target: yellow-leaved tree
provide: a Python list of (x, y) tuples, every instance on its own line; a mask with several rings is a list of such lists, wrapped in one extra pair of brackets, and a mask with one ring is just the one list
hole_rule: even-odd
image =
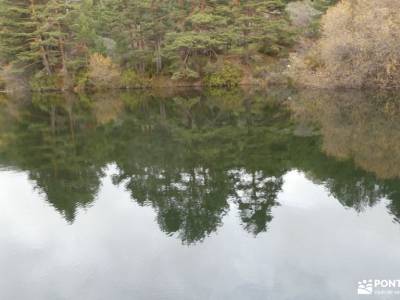
[(322, 35), (318, 42), (308, 51), (301, 55), (294, 55), (292, 59), (294, 80), (301, 84), (322, 87), (335, 87), (358, 88), (364, 87), (373, 88), (400, 88), (400, 1), (386, 0), (344, 0), (328, 10), (326, 14), (322, 19)]
[(97, 89), (114, 88), (118, 88), (120, 85), (120, 80), (121, 74), (120, 70), (118, 66), (112, 62), (111, 58), (102, 55), (97, 53), (90, 56), (88, 77), (89, 83)]

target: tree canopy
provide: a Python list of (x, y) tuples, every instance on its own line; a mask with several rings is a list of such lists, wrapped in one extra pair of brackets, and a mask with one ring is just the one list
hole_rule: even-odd
[[(240, 69), (250, 69), (259, 63), (264, 56), (284, 57), (292, 44), (295, 30), (291, 25), (285, 9), (288, 0), (246, 0), (182, 0), (178, 1), (168, 0), (159, 1), (149, 0), (105, 0), (101, 1), (85, 0), (0, 0), (0, 66), (8, 66), (26, 76), (34, 88), (41, 89), (51, 88), (64, 89), (95, 84), (88, 75), (90, 55), (102, 55), (109, 58), (124, 71), (134, 72), (142, 77), (150, 80), (155, 77), (188, 81), (201, 80), (211, 73), (224, 72), (223, 66), (233, 64)], [(235, 85), (239, 83), (244, 72), (237, 72)]]

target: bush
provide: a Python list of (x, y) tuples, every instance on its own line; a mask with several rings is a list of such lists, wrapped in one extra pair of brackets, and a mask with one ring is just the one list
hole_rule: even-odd
[(110, 58), (97, 53), (91, 55), (89, 65), (89, 71), (88, 73), (89, 83), (96, 89), (118, 88), (120, 85), (120, 79), (121, 75), (118, 66), (114, 64)]
[(62, 85), (61, 83), (62, 81), (60, 77), (56, 75), (48, 76), (50, 75), (43, 73), (45, 72), (37, 72), (30, 80), (30, 86), (32, 90), (37, 91), (51, 91), (60, 90)]
[(188, 68), (184, 68), (174, 73), (172, 77), (172, 80), (176, 80), (176, 81), (180, 80), (189, 81), (194, 81), (199, 79), (200, 78), (199, 73), (195, 71)]
[(216, 87), (222, 86), (229, 87), (238, 86), (240, 83), (243, 76), (241, 69), (231, 64), (226, 64), (220, 69), (218, 69), (214, 71), (211, 71), (205, 78), (205, 84), (209, 86)]
[(388, 0), (366, 0), (360, 1), (349, 0), (340, 2), (334, 7), (330, 8), (322, 20), (322, 37), (312, 50), (304, 56), (295, 58), (293, 62), (299, 72), (294, 79), (301, 83), (311, 83), (324, 87), (342, 87), (359, 88), (363, 87), (386, 88), (400, 88), (400, 54), (398, 50), (400, 46), (400, 24), (399, 20), (400, 2)]
[(142, 76), (138, 75), (135, 71), (131, 70), (127, 70), (122, 73), (121, 79), (121, 83), (122, 87), (129, 89), (130, 88), (144, 88), (151, 87), (151, 80)]
[(16, 69), (13, 65), (9, 64), (9, 65), (2, 66), (2, 68), (0, 68), (0, 77), (1, 81), (0, 85), (1, 85), (0, 89), (3, 89), (8, 92), (12, 93), (19, 92), (23, 91), (22, 92), (26, 91), (30, 89), (29, 82), (25, 73), (20, 71)]
[(85, 71), (80, 71), (82, 72), (78, 72), (74, 77), (74, 90), (77, 91), (81, 91), (85, 90), (89, 83), (89, 77), (87, 72)]

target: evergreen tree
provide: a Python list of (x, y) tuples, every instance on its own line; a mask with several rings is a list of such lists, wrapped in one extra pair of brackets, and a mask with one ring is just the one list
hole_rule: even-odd
[(30, 45), (32, 41), (38, 38), (35, 34), (37, 24), (32, 20), (32, 16), (31, 14), (34, 9), (35, 3), (27, 0), (2, 0), (0, 3), (0, 56), (1, 54), (0, 62), (3, 64), (15, 64), (19, 68), (26, 68), (36, 63), (40, 55), (31, 51)]
[[(236, 64), (238, 69), (251, 67), (252, 57), (262, 55), (274, 56), (285, 54), (293, 41), (293, 31), (285, 12), (286, 0), (178, 0), (31, 0), (0, 0), (0, 65), (10, 64), (36, 81), (51, 78), (57, 82), (56, 86), (67, 88), (72, 87), (71, 79), (84, 77), (87, 72), (90, 55), (97, 53), (110, 57), (123, 71), (127, 70), (139, 78), (146, 75), (150, 77), (159, 74), (177, 79), (200, 79), (218, 71), (222, 72), (232, 68), (224, 68), (224, 64)], [(329, 0), (319, 0), (324, 3)]]

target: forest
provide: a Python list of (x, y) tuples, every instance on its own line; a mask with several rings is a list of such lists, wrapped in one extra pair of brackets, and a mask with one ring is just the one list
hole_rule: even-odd
[(0, 83), (2, 89), (13, 90), (23, 87), (33, 90), (97, 90), (115, 88), (144, 88), (156, 86), (236, 86), (242, 84), (255, 84), (278, 81), (285, 72), (291, 56), (302, 39), (316, 39), (319, 35), (319, 19), (326, 9), (334, 4), (335, 0), (294, 1), (286, 0), (110, 0), (0, 0)]

